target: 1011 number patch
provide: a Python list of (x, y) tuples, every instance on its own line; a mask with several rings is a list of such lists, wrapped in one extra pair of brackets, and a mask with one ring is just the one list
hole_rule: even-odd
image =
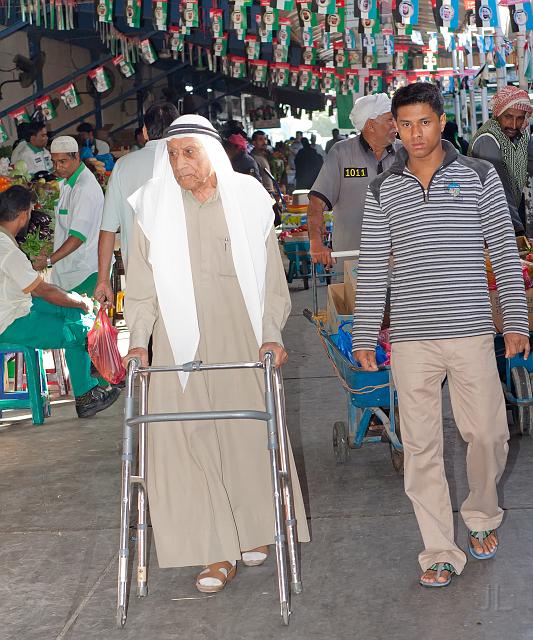
[(348, 167), (344, 167), (344, 178), (368, 178), (368, 171), (366, 167), (358, 168)]

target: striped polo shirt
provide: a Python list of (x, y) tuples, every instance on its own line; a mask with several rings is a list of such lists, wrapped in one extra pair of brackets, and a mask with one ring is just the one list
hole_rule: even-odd
[(445, 160), (431, 179), (427, 191), (407, 166), (407, 152), (399, 149), (394, 165), (370, 184), (365, 204), (353, 333), (353, 349), (374, 349), (382, 320), (386, 297), (389, 256), (392, 250), (394, 264), (391, 285), (391, 341), (434, 340), (467, 337), (494, 333), (483, 246), (488, 245), (504, 317), (504, 333), (514, 332), (529, 335), (527, 307), (524, 286), (512, 223), (501, 181), (491, 163), (459, 155), (450, 143), (443, 141)]

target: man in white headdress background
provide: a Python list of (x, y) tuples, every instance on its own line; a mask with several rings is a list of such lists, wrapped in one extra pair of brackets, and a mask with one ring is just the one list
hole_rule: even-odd
[[(198, 359), (207, 362), (255, 361), (270, 349), (279, 367), (287, 358), (280, 335), (290, 310), (290, 300), (273, 226), (272, 200), (255, 178), (234, 172), (215, 129), (204, 117), (189, 115), (176, 119), (155, 152), (154, 177), (129, 199), (137, 217), (130, 249), (125, 312), (130, 332), (130, 357), (137, 356), (146, 366), (148, 341), (153, 332), (153, 364), (160, 366), (179, 364)], [(148, 431), (148, 494), (158, 560), (161, 567), (206, 566), (197, 578), (196, 587), (203, 592), (219, 592), (235, 574), (237, 559), (249, 565), (262, 564), (274, 539), (274, 520), (266, 430), (261, 422), (204, 421), (200, 422), (154, 424)], [(253, 370), (151, 376), (149, 395), (150, 411), (169, 412), (247, 409), (265, 409), (261, 372)], [(296, 510), (301, 542), (309, 539), (299, 483), (293, 469)]]
[(365, 199), (368, 186), (376, 176), (389, 168), (395, 160), (395, 150), (402, 144), (396, 141), (396, 127), (391, 112), (391, 101), (385, 93), (363, 96), (356, 100), (350, 116), (353, 125), (360, 135), (338, 142), (330, 150), (319, 174), (309, 194), (308, 223), (312, 257), (315, 262), (330, 266), (334, 261), (331, 257), (331, 250), (323, 245), (322, 237), (323, 217), (324, 210), (334, 210), (333, 251), (359, 250)]

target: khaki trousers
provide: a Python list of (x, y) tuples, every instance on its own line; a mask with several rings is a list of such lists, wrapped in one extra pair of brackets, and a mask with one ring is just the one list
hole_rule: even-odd
[(461, 435), (468, 444), (466, 460), (470, 494), (461, 506), (461, 515), (467, 527), (475, 531), (494, 529), (502, 523), (503, 511), (498, 505), (497, 486), (506, 465), (509, 435), (504, 397), (496, 365), (492, 334), (467, 338), (404, 342), (392, 344), (392, 371), (398, 394), (402, 437), (404, 449), (405, 491), (412, 502), (424, 544), (424, 551), (418, 555), (423, 572), (436, 562), (450, 562), (459, 574), (467, 561), (465, 554), (455, 543), (452, 507), (444, 467), (443, 450), (442, 396), (441, 385), (447, 374), (454, 418)]

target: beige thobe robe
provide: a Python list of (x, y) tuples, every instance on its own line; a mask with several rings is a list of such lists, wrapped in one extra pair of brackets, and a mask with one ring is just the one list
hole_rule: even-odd
[[(241, 552), (274, 542), (274, 517), (266, 423), (254, 421), (203, 421), (199, 422), (153, 424), (148, 429), (147, 479), (150, 510), (159, 565), (165, 567), (204, 565), (220, 561), (241, 559)], [(218, 194), (202, 205), (185, 190), (183, 194), (200, 336), (200, 342), (196, 358), (207, 363), (258, 360), (258, 347), (233, 264), (231, 244), (221, 201)], [(255, 370), (191, 373), (184, 393), (175, 374), (152, 374), (149, 391), (149, 412), (167, 412), (249, 409), (264, 410), (263, 372)], [(148, 254), (149, 242), (136, 223), (127, 274), (126, 317), (131, 332), (130, 347), (146, 347), (153, 328), (153, 365), (175, 365), (158, 303)], [(274, 230), (268, 237), (265, 306), (263, 322), (263, 342), (281, 342), (281, 332), (290, 311), (290, 299)], [(292, 463), (292, 474), (300, 541), (310, 540), (297, 474)]]

